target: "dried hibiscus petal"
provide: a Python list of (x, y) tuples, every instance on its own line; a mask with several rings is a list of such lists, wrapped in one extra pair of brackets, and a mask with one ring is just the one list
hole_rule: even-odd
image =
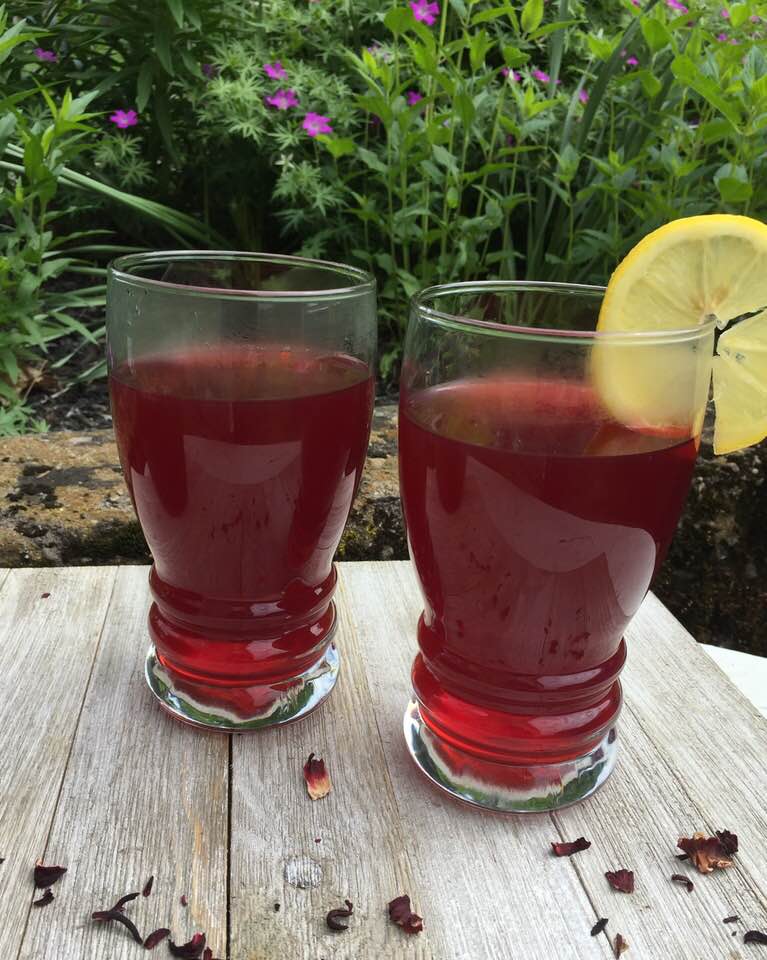
[(149, 934), (144, 941), (144, 945), (145, 949), (150, 950), (155, 947), (171, 934), (169, 928), (158, 928), (158, 929)]
[(67, 867), (57, 866), (45, 866), (39, 860), (34, 869), (34, 886), (40, 889), (49, 888), (61, 878), (67, 871)]
[(583, 837), (580, 837), (575, 840), (568, 842), (551, 842), (554, 855), (558, 857), (571, 856), (576, 853), (588, 849), (592, 844)]
[(388, 910), (390, 919), (404, 930), (407, 934), (415, 934), (420, 933), (423, 929), (423, 921), (421, 917), (414, 913), (411, 909), (410, 897), (407, 895), (402, 895), (392, 900), (388, 905)]
[(325, 766), (324, 760), (316, 757), (314, 753), (310, 753), (309, 757), (303, 767), (303, 772), (306, 783), (309, 796), (312, 800), (320, 799), (326, 796), (330, 792), (331, 786), (330, 778)]
[(125, 926), (135, 941), (143, 945), (143, 939), (134, 923), (119, 910), (114, 910), (98, 911), (92, 913), (92, 919), (100, 921), (115, 921)]
[(608, 922), (608, 918), (599, 918), (592, 928), (590, 932), (592, 937), (596, 936), (602, 932), (605, 928)]
[(186, 895), (185, 894), (180, 897), (180, 903), (182, 907), (187, 907), (188, 903), (188, 900)]
[(605, 876), (609, 883), (615, 890), (625, 893), (634, 893), (634, 875), (632, 871), (624, 869), (620, 869), (616, 871), (606, 871)]
[(123, 907), (128, 903), (134, 900), (140, 895), (136, 892), (125, 895), (118, 900), (111, 909), (114, 911), (123, 911)]
[(717, 837), (706, 837), (702, 832), (697, 832), (690, 838), (679, 838), (677, 846), (689, 856), (700, 873), (709, 873), (716, 869), (726, 868), (732, 866), (732, 859), (722, 841)]
[(183, 958), (183, 960), (199, 960), (205, 947), (205, 942), (206, 938), (204, 933), (196, 933), (187, 943), (180, 945), (176, 945), (173, 941), (169, 941), (169, 948), (170, 952), (173, 956)]
[(736, 922), (740, 920), (740, 917), (737, 915), (732, 915), (723, 919), (723, 923), (728, 924)]
[(767, 945), (767, 933), (754, 930), (749, 930), (744, 935), (744, 943), (754, 943), (763, 945)]
[(726, 830), (723, 831), (715, 831), (715, 835), (721, 844), (727, 854), (732, 855), (738, 852), (738, 836)]
[(343, 919), (350, 917), (353, 913), (353, 903), (348, 899), (344, 901), (347, 907), (333, 909), (328, 912), (326, 916), (326, 924), (332, 930), (340, 932), (348, 930), (348, 924), (340, 922)]
[(154, 880), (154, 876), (151, 875), (142, 890), (142, 897), (148, 897), (152, 890)]
[(43, 907), (54, 901), (54, 895), (49, 887), (40, 898), (36, 900), (32, 901), (32, 905), (38, 907)]
[(629, 944), (619, 932), (615, 937), (614, 948), (615, 957), (618, 958), (629, 948)]
[(686, 886), (688, 893), (692, 892), (694, 888), (694, 884), (692, 880), (688, 877), (684, 875), (678, 874), (673, 874), (670, 878), (673, 882), (681, 884)]

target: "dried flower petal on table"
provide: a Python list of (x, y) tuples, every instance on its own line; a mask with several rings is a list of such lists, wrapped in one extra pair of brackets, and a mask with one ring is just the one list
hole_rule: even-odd
[(602, 932), (605, 928), (608, 922), (608, 918), (599, 918), (592, 928), (590, 932), (592, 937), (596, 936)]
[(696, 832), (691, 839), (682, 837), (678, 841), (677, 846), (689, 856), (700, 873), (709, 873), (716, 869), (726, 868), (732, 866), (732, 860), (722, 841), (717, 837), (706, 837), (702, 832)]
[(576, 853), (588, 849), (592, 844), (583, 837), (580, 837), (575, 840), (568, 842), (552, 842), (551, 844), (554, 855), (558, 857), (571, 856)]
[(740, 920), (740, 917), (737, 915), (732, 915), (723, 919), (723, 923), (728, 924), (736, 922)]
[(32, 902), (32, 905), (36, 907), (43, 907), (54, 901), (54, 895), (49, 887), (40, 898)]
[(148, 935), (144, 942), (145, 949), (150, 950), (157, 946), (161, 942), (170, 935), (170, 929), (166, 928), (159, 928)]
[(176, 945), (173, 941), (169, 941), (169, 948), (170, 952), (173, 956), (183, 958), (183, 960), (199, 960), (204, 949), (206, 938), (204, 933), (195, 933), (191, 940), (184, 944), (180, 945)]
[(348, 930), (348, 924), (340, 922), (343, 919), (350, 917), (353, 913), (353, 903), (348, 899), (344, 901), (347, 907), (333, 909), (328, 912), (326, 916), (326, 924), (331, 930), (340, 932)]
[(402, 928), (407, 934), (415, 934), (420, 933), (423, 929), (423, 921), (421, 917), (414, 913), (411, 909), (410, 897), (407, 895), (402, 895), (389, 902), (388, 907), (389, 916), (391, 920)]
[(303, 772), (306, 783), (309, 797), (313, 800), (321, 799), (329, 794), (331, 787), (330, 777), (325, 767), (324, 760), (316, 757), (314, 753), (311, 752), (303, 768)]
[(144, 897), (148, 897), (152, 890), (154, 879), (154, 875), (150, 876), (142, 890), (142, 894)]
[(187, 907), (188, 903), (188, 900), (186, 895), (185, 894), (180, 897), (180, 905), (183, 907)]
[(688, 877), (684, 875), (678, 874), (674, 874), (669, 878), (674, 882), (686, 886), (688, 893), (692, 892), (694, 888), (694, 884), (692, 880)]
[(40, 889), (49, 888), (61, 878), (67, 871), (67, 867), (57, 866), (44, 866), (41, 861), (38, 861), (34, 869), (34, 886)]
[(619, 932), (615, 937), (614, 948), (615, 957), (618, 958), (629, 948), (629, 944)]
[(143, 939), (134, 923), (119, 910), (97, 911), (91, 914), (93, 920), (109, 922), (115, 921), (125, 926), (135, 941), (143, 945)]
[(615, 890), (625, 893), (634, 893), (634, 875), (632, 871), (624, 869), (620, 869), (616, 871), (606, 871), (605, 876), (609, 883)]
[(715, 836), (720, 842), (723, 848), (728, 855), (735, 855), (738, 851), (738, 836), (727, 830), (723, 831), (715, 831)]
[(114, 905), (110, 910), (122, 912), (125, 905), (139, 897), (139, 893), (135, 892), (122, 896)]
[(744, 935), (744, 944), (753, 943), (763, 945), (767, 945), (767, 933), (754, 930), (749, 930)]
[(281, 906), (279, 902), (275, 902), (273, 906), (275, 912), (279, 912)]

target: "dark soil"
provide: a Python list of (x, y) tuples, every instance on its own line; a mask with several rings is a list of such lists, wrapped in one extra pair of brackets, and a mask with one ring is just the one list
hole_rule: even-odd
[(63, 337), (50, 345), (43, 387), (36, 387), (29, 394), (27, 403), (36, 418), (45, 420), (50, 430), (85, 430), (110, 427), (112, 423), (107, 382), (105, 378), (78, 383), (77, 378), (83, 375), (104, 357), (104, 345), (87, 343), (80, 348), (75, 355), (60, 368), (54, 369), (52, 365), (82, 344), (80, 336)]

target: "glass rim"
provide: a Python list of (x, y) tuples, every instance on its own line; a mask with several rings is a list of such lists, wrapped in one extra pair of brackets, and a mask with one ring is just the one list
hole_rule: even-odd
[(412, 296), (410, 302), (411, 310), (429, 320), (447, 328), (480, 334), (546, 342), (546, 341), (582, 344), (599, 341), (621, 343), (677, 343), (704, 338), (718, 325), (715, 317), (695, 326), (670, 330), (589, 330), (585, 331), (505, 324), (472, 318), (446, 312), (427, 305), (427, 301), (453, 294), (468, 293), (507, 293), (527, 291), (539, 291), (545, 293), (579, 295), (585, 297), (604, 296), (606, 286), (550, 281), (489, 281), (460, 281), (429, 286)]
[[(369, 271), (342, 263), (298, 256), (245, 251), (192, 249), (194, 250), (162, 250), (125, 254), (112, 260), (107, 266), (108, 278), (129, 285), (172, 292), (183, 295), (226, 300), (288, 301), (321, 300), (338, 300), (374, 293), (376, 289), (376, 279)], [(180, 262), (192, 262), (196, 260), (245, 261), (308, 267), (334, 274), (357, 282), (336, 287), (313, 290), (272, 290), (211, 287), (160, 280), (131, 272), (135, 268), (147, 265)]]

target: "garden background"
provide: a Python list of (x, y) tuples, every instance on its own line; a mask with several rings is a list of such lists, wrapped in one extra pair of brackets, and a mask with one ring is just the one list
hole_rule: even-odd
[[(13, 0), (0, 7), (0, 438), (0, 465), (18, 461), (19, 471), (0, 511), (0, 527), (41, 549), (3, 547), (4, 563), (146, 560), (141, 534), (67, 553), (66, 544), (49, 547), (32, 507), (70, 511), (45, 485), (52, 461), (29, 433), (110, 426), (103, 355), (105, 264), (120, 252), (157, 248), (211, 247), (293, 253), (351, 262), (375, 271), (379, 284), (379, 394), (395, 396), (409, 294), (421, 286), (445, 280), (499, 278), (605, 282), (617, 262), (642, 235), (672, 218), (714, 211), (767, 216), (767, 3), (700, 0), (195, 0)], [(705, 443), (687, 513), (657, 589), (696, 637), (765, 653), (758, 630), (765, 604), (767, 506), (759, 446), (737, 458), (713, 458)], [(345, 557), (405, 555), (395, 488), (385, 514), (372, 509), (371, 529), (390, 531), (392, 545), (358, 547), (347, 538)], [(76, 467), (58, 471), (72, 480)]]

